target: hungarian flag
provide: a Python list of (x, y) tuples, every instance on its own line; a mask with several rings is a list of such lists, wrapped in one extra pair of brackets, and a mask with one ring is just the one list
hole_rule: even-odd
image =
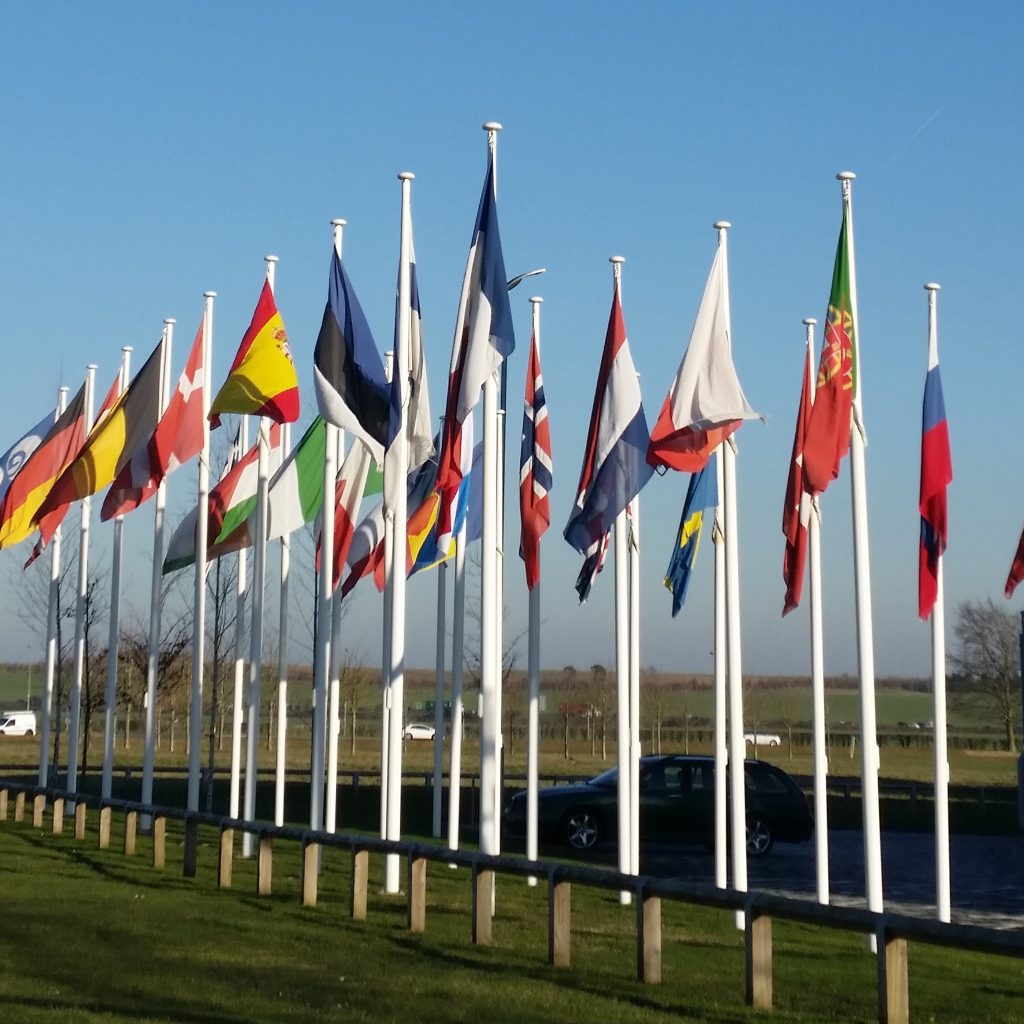
[(9, 547), (29, 537), (35, 528), (38, 509), (55, 482), (81, 449), (85, 434), (84, 416), (85, 390), (84, 385), (74, 398), (51, 425), (40, 443), (26, 460), (0, 500), (0, 548)]
[(921, 470), (919, 499), (920, 525), (919, 560), (919, 614), (922, 619), (928, 618), (934, 607), (938, 593), (939, 564), (947, 544), (947, 488), (952, 479), (951, 453), (937, 352), (937, 339), (931, 331), (929, 342), (928, 366), (923, 402)]
[(101, 519), (105, 521), (136, 509), (153, 495), (167, 476), (202, 450), (204, 435), (203, 429), (205, 368), (204, 363), (204, 332), (201, 324), (182, 374), (163, 415), (148, 442), (137, 450), (119, 474), (105, 497), (101, 511)]
[(732, 359), (730, 334), (727, 262), (724, 248), (720, 245), (715, 255), (687, 348), (653, 430), (647, 450), (647, 461), (651, 466), (694, 472), (701, 469), (717, 446), (738, 429), (744, 420), (758, 418), (744, 396)]
[(216, 426), (222, 413), (234, 413), (264, 416), (279, 424), (297, 421), (299, 413), (298, 382), (282, 317), (278, 311), (269, 281), (265, 281), (251, 322), (244, 335), (227, 379), (211, 404), (210, 420)]
[(783, 616), (796, 608), (800, 601), (805, 570), (807, 546), (807, 532), (812, 500), (804, 485), (804, 447), (807, 428), (812, 406), (812, 378), (811, 347), (807, 344), (800, 400), (786, 491), (782, 524), (782, 531), (786, 539), (783, 569), (783, 576), (786, 586)]
[(540, 540), (550, 525), (550, 491), (552, 484), (552, 461), (550, 429), (541, 370), (538, 341), (534, 334), (531, 342), (526, 381), (520, 467), (521, 556), (525, 563), (528, 590), (533, 590), (540, 579)]
[(42, 520), (48, 513), (95, 493), (114, 480), (136, 451), (146, 444), (158, 424), (160, 384), (164, 343), (162, 339), (132, 382), (120, 395), (107, 414), (98, 419), (76, 459), (65, 470), (40, 507), (36, 521)]
[(842, 223), (840, 232), (813, 405), (805, 436), (803, 465), (805, 489), (812, 495), (822, 493), (839, 474), (840, 465), (849, 448), (852, 410), (857, 387), (856, 331), (853, 315), (850, 275), (852, 256), (850, 243), (848, 207), (844, 205)]

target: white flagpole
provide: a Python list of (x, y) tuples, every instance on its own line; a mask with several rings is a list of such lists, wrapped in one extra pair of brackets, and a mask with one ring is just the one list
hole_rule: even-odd
[[(164, 536), (166, 501), (166, 482), (162, 479), (154, 497), (154, 523), (153, 564), (151, 580), (151, 598), (147, 656), (147, 672), (145, 702), (145, 732), (141, 799), (143, 804), (152, 804), (156, 737), (157, 692), (161, 630), (162, 590), (162, 565), (164, 557)], [(160, 416), (165, 413), (170, 397), (170, 371), (173, 331), (176, 320), (167, 317), (164, 321), (166, 342), (164, 368), (161, 380)], [(144, 829), (151, 826), (146, 815), (143, 820)], [(204, 376), (210, 371), (204, 364)]]
[[(727, 679), (728, 692), (729, 774), (731, 805), (733, 871), (733, 888), (743, 893), (747, 890), (746, 827), (745, 800), (745, 743), (744, 739), (739, 585), (738, 522), (735, 464), (736, 452), (734, 437), (721, 446), (723, 455), (726, 577)], [(728, 288), (727, 231), (731, 225), (726, 221), (719, 221), (714, 224), (723, 256), (723, 281), (725, 314), (727, 329), (731, 339), (731, 314)], [(744, 916), (742, 911), (736, 913), (737, 927), (743, 927)]]
[[(80, 502), (80, 536), (78, 584), (75, 625), (75, 641), (72, 682), (70, 700), (67, 774), (66, 789), (72, 793), (77, 793), (78, 752), (82, 685), (84, 672), (85, 644), (85, 618), (88, 584), (88, 557), (91, 503), (91, 497), (87, 496)], [(88, 364), (87, 369), (84, 420), (87, 436), (93, 425), (94, 392), (96, 364)]]
[[(244, 716), (246, 666), (245, 655), (246, 623), (245, 610), (247, 590), (247, 550), (243, 548), (237, 552), (236, 573), (235, 656), (232, 714), (231, 772), (230, 776), (229, 815), (236, 819), (241, 817), (241, 802), (242, 728)], [(248, 452), (249, 440), (249, 416), (241, 416), (239, 428), (239, 457)]]
[[(61, 565), (61, 527), (57, 526), (51, 541), (50, 578), (48, 593), (48, 604), (45, 676), (41, 711), (38, 786), (46, 786), (49, 781), (49, 767), (51, 720), (51, 711), (56, 665), (59, 654), (56, 644), (57, 610), (59, 593)], [(55, 423), (65, 411), (68, 391), (66, 386), (58, 388), (58, 396), (54, 419)]]
[[(385, 502), (383, 521), (383, 568), (385, 585), (382, 615), (382, 692), (381, 715), (380, 823), (380, 837), (386, 840), (388, 816), (387, 806), (389, 786), (390, 714), (390, 669), (393, 622), (393, 600), (392, 593), (394, 573), (393, 568), (395, 551), (394, 542), (394, 524)], [(389, 350), (385, 354), (385, 379), (391, 385), (395, 371), (394, 359), (395, 353)]]
[(434, 727), (433, 750), (432, 799), (432, 837), (439, 838), (442, 834), (443, 800), (443, 750), (444, 728), (445, 654), (445, 628), (447, 585), (447, 562), (442, 562), (437, 568), (438, 575), (437, 582)]
[[(208, 513), (210, 434), (208, 417), (211, 398), (211, 374), (206, 370), (203, 381), (203, 443), (198, 466), (196, 543), (195, 562), (194, 617), (192, 657), (192, 676), (190, 693), (188, 786), (187, 793), (187, 809), (194, 812), (199, 809), (203, 683), (205, 648), (205, 625)], [(213, 303), (216, 293), (208, 290), (204, 295), (203, 365), (205, 369), (211, 367), (211, 358), (213, 327)]]
[[(313, 722), (311, 746), (310, 803), (310, 828), (320, 830), (324, 823), (324, 782), (328, 688), (331, 662), (331, 638), (333, 603), (333, 561), (335, 522), (335, 495), (337, 471), (337, 447), (338, 427), (328, 422), (325, 426), (325, 453), (320, 543), (321, 547), (320, 571), (318, 576), (316, 648), (314, 652), (314, 681)], [(336, 217), (331, 222), (335, 249), (340, 259), (342, 249), (343, 231), (346, 221)]]
[[(883, 899), (878, 779), (879, 771), (879, 752), (877, 740), (874, 663), (866, 486), (865, 439), (863, 432), (862, 389), (862, 351), (857, 300), (851, 186), (855, 174), (845, 171), (836, 176), (841, 183), (843, 204), (848, 214), (849, 274), (852, 310), (855, 333), (857, 385), (854, 392), (850, 447), (858, 658), (860, 682), (862, 789), (866, 895), (869, 910), (880, 914), (883, 909)], [(876, 937), (872, 934), (869, 939), (872, 950), (876, 951)]]
[[(266, 580), (267, 530), (267, 512), (269, 481), (269, 424), (266, 417), (258, 418), (257, 502), (256, 533), (254, 540), (252, 621), (250, 633), (250, 647), (246, 773), (244, 793), (244, 816), (247, 821), (256, 821), (256, 795), (260, 738), (260, 712)], [(267, 282), (274, 291), (277, 257), (269, 254), (265, 258)], [(242, 852), (244, 857), (252, 857), (255, 836), (247, 831), (243, 835)]]
[[(817, 497), (807, 498), (812, 506), (807, 524), (808, 538), (808, 554), (812, 705), (816, 883), (818, 903), (825, 904), (830, 902), (828, 847), (827, 781), (828, 766), (824, 679), (820, 531), (820, 510)], [(815, 318), (804, 319), (808, 357), (811, 367), (815, 366), (813, 340), (814, 328), (817, 322)], [(814, 402), (815, 378), (812, 370), (810, 399)]]
[[(287, 704), (289, 661), (289, 638), (288, 626), (289, 612), (290, 534), (285, 533), (280, 539), (279, 643), (278, 674), (278, 705), (275, 781), (275, 824), (280, 827), (284, 823), (287, 728)], [(291, 448), (291, 424), (285, 423), (282, 429), (282, 452), (287, 453)]]
[[(104, 756), (101, 779), (101, 797), (109, 799), (112, 792), (114, 745), (114, 734), (119, 643), (119, 613), (120, 612), (123, 516), (116, 516), (114, 520), (111, 562), (111, 588), (105, 692), (104, 727)], [(118, 394), (122, 394), (129, 384), (131, 346), (123, 346), (122, 351), (122, 363), (120, 372)], [(166, 327), (161, 345), (161, 371), (166, 357)], [(163, 382), (163, 372), (161, 372), (161, 386)]]
[[(540, 595), (541, 581), (539, 577), (528, 598), (528, 692), (527, 767), (527, 858), (535, 862), (538, 858), (538, 819), (540, 665)], [(532, 316), (532, 331), (533, 341), (539, 352), (541, 340), (540, 310), (543, 299), (538, 296), (530, 297)], [(537, 876), (528, 876), (528, 885), (537, 886)]]
[(727, 695), (726, 558), (724, 516), (724, 445), (718, 445), (716, 464), (716, 479), (719, 502), (715, 509), (713, 534), (715, 558), (714, 601), (714, 729), (715, 885), (724, 890), (728, 885), (728, 832), (727, 821), (728, 809), (727, 786), (728, 756)]
[(452, 676), (451, 736), (449, 754), (448, 848), (459, 849), (460, 835), (461, 767), (463, 728), (462, 676), (464, 663), (464, 632), (466, 587), (465, 564), (467, 529), (464, 522), (456, 538), (455, 572), (453, 604)]
[[(939, 553), (937, 569), (937, 595), (931, 618), (933, 700), (934, 704), (934, 742), (935, 772), (934, 793), (935, 815), (936, 896), (937, 917), (940, 921), (949, 922), (951, 913), (948, 787), (949, 780), (946, 692), (943, 556)], [(935, 283), (928, 283), (924, 287), (928, 294), (928, 344), (929, 348), (928, 369), (932, 366), (931, 352), (935, 350), (935, 359), (937, 363), (937, 293), (941, 286)]]
[[(340, 689), (342, 606), (341, 598), (335, 597), (332, 601), (330, 660), (331, 666), (329, 685), (327, 740), (327, 781), (325, 811), (325, 830), (332, 833), (336, 832), (337, 816), (338, 769), (340, 733)], [(343, 463), (343, 431), (338, 429), (336, 439), (336, 461), (339, 468)], [(333, 547), (330, 558), (331, 570), (333, 575)], [(336, 500), (332, 491), (331, 500)]]
[(639, 656), (640, 631), (639, 625), (640, 585), (639, 548), (640, 524), (640, 504), (638, 495), (631, 500), (629, 521), (631, 534), (628, 559), (629, 577), (629, 693), (630, 777), (630, 874), (639, 875), (640, 798), (639, 793), (641, 745), (640, 743)]
[[(629, 582), (628, 528), (625, 509), (617, 515), (614, 525), (614, 547), (615, 591), (614, 618), (617, 694), (617, 757), (618, 773), (617, 804), (620, 809), (617, 822), (618, 868), (622, 874), (630, 874), (632, 844), (630, 730), (629, 653)], [(625, 259), (620, 256), (612, 256), (614, 289), (621, 299), (621, 269)], [(619, 893), (620, 904), (626, 905), (631, 902), (631, 894), (624, 890)]]

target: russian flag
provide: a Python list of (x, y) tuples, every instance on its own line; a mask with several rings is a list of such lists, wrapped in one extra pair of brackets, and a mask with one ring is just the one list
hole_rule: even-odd
[(626, 335), (618, 288), (616, 284), (595, 393), (585, 454), (575, 503), (563, 534), (567, 542), (586, 557), (593, 570), (588, 580), (576, 583), (581, 601), (585, 600), (591, 583), (600, 566), (600, 554), (604, 539), (618, 515), (641, 490), (654, 472), (646, 458), (650, 437), (639, 386)]
[(947, 544), (947, 486), (953, 480), (948, 430), (937, 353), (937, 343), (933, 333), (929, 345), (928, 371), (926, 378), (923, 405), (921, 470), (919, 509), (921, 518), (919, 549), (919, 616), (927, 620), (937, 600), (939, 563)]

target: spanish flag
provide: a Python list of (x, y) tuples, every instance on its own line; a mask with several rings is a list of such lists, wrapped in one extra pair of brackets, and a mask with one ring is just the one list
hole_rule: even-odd
[(43, 440), (26, 461), (0, 502), (0, 548), (9, 547), (29, 537), (34, 530), (40, 505), (64, 470), (80, 450), (85, 435), (84, 416), (85, 390), (84, 384), (75, 397), (53, 424)]
[(163, 345), (161, 341), (127, 389), (123, 391), (107, 415), (96, 423), (77, 457), (63, 472), (33, 518), (37, 522), (54, 510), (95, 493), (112, 482), (136, 451), (147, 444), (159, 421), (159, 398)]
[(218, 425), (220, 413), (233, 413), (265, 416), (277, 423), (295, 422), (299, 415), (298, 382), (282, 318), (277, 308), (269, 282), (265, 282), (250, 325), (244, 336), (228, 377), (212, 403), (210, 417), (214, 425)]

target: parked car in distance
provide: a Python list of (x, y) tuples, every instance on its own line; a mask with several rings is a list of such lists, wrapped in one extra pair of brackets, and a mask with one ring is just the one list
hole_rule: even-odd
[(37, 731), (36, 713), (32, 711), (13, 711), (9, 712), (0, 712), (0, 735), (21, 736), (34, 736)]
[[(714, 757), (698, 755), (659, 755), (640, 758), (640, 840), (695, 841), (711, 847), (714, 841)], [(584, 853), (605, 840), (614, 840), (617, 834), (617, 769), (613, 768), (586, 782), (544, 788), (538, 791), (538, 833), (541, 839), (562, 843)], [(776, 842), (804, 842), (813, 835), (813, 819), (806, 796), (789, 774), (766, 762), (747, 758), (745, 762), (747, 833), (747, 852), (752, 857), (767, 856)], [(508, 833), (521, 836), (526, 830), (526, 791), (513, 795), (502, 817)]]
[(745, 743), (757, 746), (778, 747), (781, 743), (781, 738), (778, 734), (754, 732), (744, 734)]
[(403, 730), (402, 738), (412, 740), (433, 740), (435, 735), (435, 729), (433, 726), (421, 723), (408, 723)]

